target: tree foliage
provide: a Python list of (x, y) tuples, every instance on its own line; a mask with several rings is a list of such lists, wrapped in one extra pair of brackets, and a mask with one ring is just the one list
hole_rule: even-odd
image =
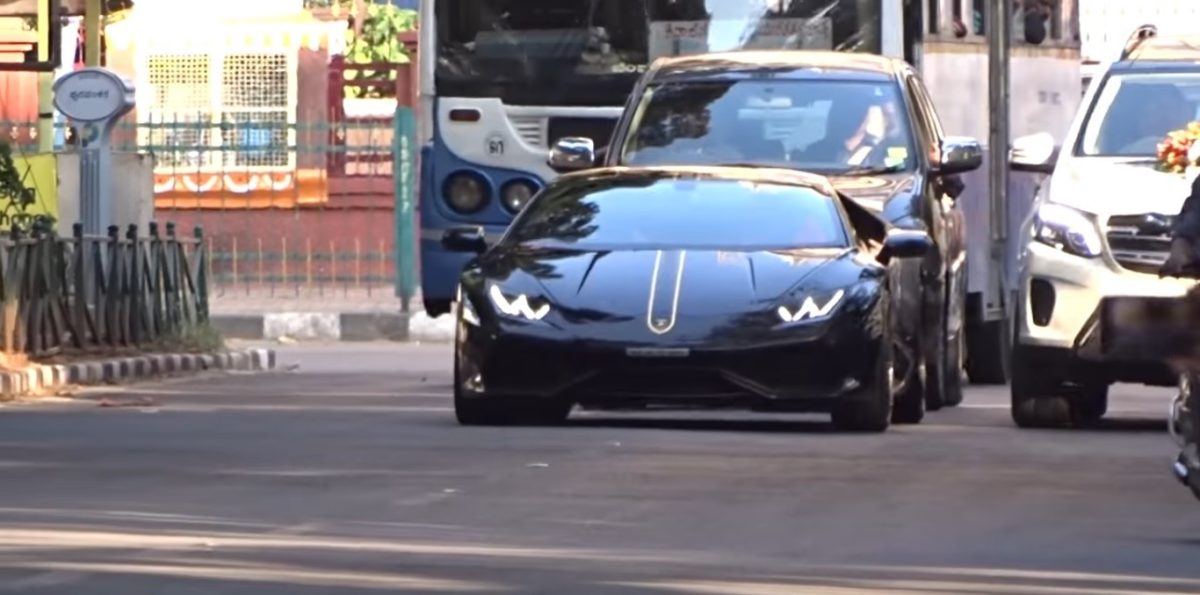
[(48, 229), (54, 223), (53, 218), (46, 215), (33, 214), (28, 211), (38, 202), (35, 190), (26, 186), (24, 178), (13, 158), (12, 149), (8, 143), (0, 142), (0, 228), (7, 229), (17, 226), (26, 229), (36, 226)]
[[(373, 3), (352, 11), (346, 34), (346, 64), (405, 63), (409, 61), (408, 54), (399, 39), (399, 33), (416, 30), (417, 24), (417, 13), (411, 10), (401, 9), (391, 4), (377, 4)], [(390, 85), (346, 88), (349, 97), (395, 97), (395, 85)], [(347, 71), (346, 80), (383, 78), (388, 81), (395, 81), (395, 72), (363, 71)], [(348, 8), (353, 8), (352, 2)]]

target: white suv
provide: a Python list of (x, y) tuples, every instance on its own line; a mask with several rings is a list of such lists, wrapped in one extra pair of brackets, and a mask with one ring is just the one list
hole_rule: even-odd
[(1168, 255), (1171, 227), (1190, 191), (1190, 179), (1155, 169), (1157, 144), (1170, 133), (1200, 118), (1200, 38), (1186, 39), (1151, 36), (1132, 41), (1117, 61), (1106, 65), (1090, 86), (1061, 148), (1047, 132), (1015, 140), (1010, 157), (1012, 169), (1052, 174), (1040, 188), (1032, 210), (1022, 227), (1013, 349), (1011, 393), (1013, 420), (1021, 427), (1060, 426), (1096, 420), (1106, 414), (1109, 384), (1121, 381), (1175, 387), (1178, 378), (1160, 361), (1115, 358), (1106, 353), (1103, 334), (1105, 305), (1115, 296), (1178, 297), (1195, 282), (1159, 277), (1157, 271)]

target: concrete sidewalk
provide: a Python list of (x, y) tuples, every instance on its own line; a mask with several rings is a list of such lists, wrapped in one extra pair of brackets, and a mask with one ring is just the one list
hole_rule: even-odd
[(448, 315), (432, 319), (424, 313), (419, 298), (412, 301), (408, 312), (404, 312), (400, 300), (393, 296), (390, 286), (370, 289), (288, 290), (246, 292), (242, 291), (216, 291), (211, 297), (211, 316), (214, 326), (230, 339), (285, 341), (393, 341), (448, 342), (453, 340), (453, 318)]

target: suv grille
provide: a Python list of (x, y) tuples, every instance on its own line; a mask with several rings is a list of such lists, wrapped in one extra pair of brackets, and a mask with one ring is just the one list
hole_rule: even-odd
[(1171, 236), (1171, 229), (1176, 216), (1151, 213), (1146, 214), (1114, 216), (1108, 219), (1106, 233), (1109, 246), (1114, 258), (1123, 268), (1144, 273), (1154, 274), (1167, 259), (1170, 248)]

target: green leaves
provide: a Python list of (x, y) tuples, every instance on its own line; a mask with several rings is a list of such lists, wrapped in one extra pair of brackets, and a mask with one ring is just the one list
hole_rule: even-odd
[[(346, 61), (348, 65), (409, 63), (409, 59), (399, 39), (399, 33), (415, 30), (417, 26), (417, 12), (410, 10), (400, 9), (391, 4), (368, 4), (359, 34), (355, 34), (354, 23), (347, 29)], [(346, 88), (349, 97), (395, 97), (395, 87), (391, 85)], [(376, 79), (382, 81), (395, 82), (395, 70), (381, 71), (362, 70), (346, 72), (346, 80)]]
[(53, 219), (45, 215), (34, 215), (27, 211), (38, 202), (35, 190), (26, 186), (25, 181), (14, 160), (11, 145), (0, 142), (0, 228), (9, 229), (17, 224), (26, 230), (35, 225), (47, 226), (53, 223)]

